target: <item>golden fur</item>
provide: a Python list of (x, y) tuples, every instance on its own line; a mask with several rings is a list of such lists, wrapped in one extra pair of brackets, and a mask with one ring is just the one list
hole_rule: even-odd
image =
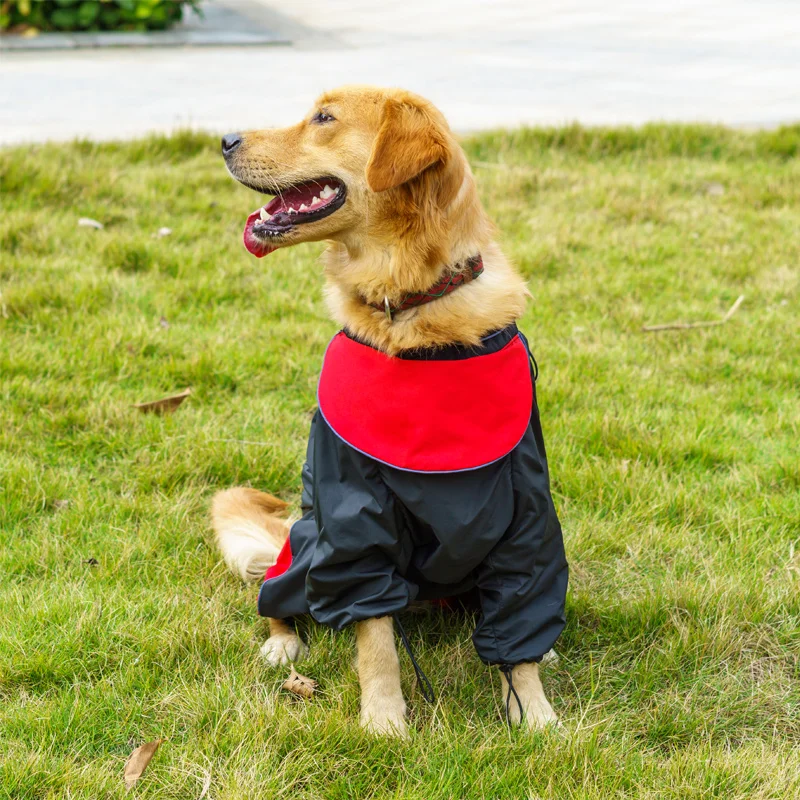
[[(494, 229), (482, 207), (467, 159), (440, 112), (427, 101), (406, 91), (348, 87), (324, 94), (306, 120), (288, 129), (247, 132), (228, 168), (237, 179), (261, 191), (322, 175), (334, 175), (349, 187), (345, 206), (325, 219), (299, 226), (279, 246), (290, 246), (303, 241), (329, 241), (325, 256), (326, 298), (333, 317), (367, 342), (391, 355), (404, 349), (453, 343), (475, 344), (487, 332), (510, 324), (522, 314), (528, 292), (523, 281), (494, 241)], [(398, 314), (392, 322), (368, 303), (398, 302), (408, 293), (421, 292), (437, 282), (449, 267), (478, 253), (482, 254), (485, 270), (480, 279), (439, 300)], [(322, 126), (310, 122), (315, 110), (325, 110), (337, 118), (334, 124)]]
[[(325, 257), (326, 298), (333, 317), (357, 336), (391, 355), (406, 349), (459, 343), (473, 345), (488, 332), (507, 326), (522, 314), (528, 293), (524, 283), (494, 240), (494, 230), (483, 209), (467, 159), (440, 112), (429, 102), (405, 90), (347, 87), (322, 95), (304, 121), (283, 130), (247, 131), (227, 165), (233, 176), (250, 187), (273, 194), (280, 187), (326, 175), (340, 179), (348, 188), (344, 206), (323, 219), (297, 226), (279, 240), (279, 248), (307, 241), (328, 241)], [(238, 488), (218, 494), (211, 509), (219, 545), (230, 568), (245, 580), (261, 577), (288, 533), (282, 502), (255, 490)], [(358, 670), (362, 693), (361, 724), (375, 733), (406, 735), (405, 708), (391, 619), (385, 618), (356, 623)], [(479, 253), (485, 269), (480, 278), (433, 302), (397, 313), (392, 321), (369, 303), (397, 303), (408, 293), (422, 292), (438, 281), (447, 270)], [(513, 675), (529, 727), (534, 728), (556, 720), (541, 687), (536, 663), (516, 666)], [(305, 649), (294, 631), (282, 620), (271, 620), (271, 634), (262, 651), (271, 665), (297, 659)], [(333, 116), (334, 122), (316, 125), (313, 118), (319, 111)], [(513, 721), (520, 722), (518, 710), (512, 710)]]

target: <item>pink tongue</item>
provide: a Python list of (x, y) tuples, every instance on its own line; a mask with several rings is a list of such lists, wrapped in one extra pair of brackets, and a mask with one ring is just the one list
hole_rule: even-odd
[[(320, 192), (318, 183), (306, 185), (300, 185), (275, 197), (265, 207), (267, 213), (274, 214), (285, 211), (289, 206), (297, 208), (302, 204), (311, 205), (314, 196)], [(253, 231), (254, 224), (260, 217), (260, 208), (248, 216), (243, 235), (244, 245), (249, 252), (259, 258), (266, 256), (277, 248), (263, 242), (254, 236)]]
[(260, 208), (248, 216), (244, 230), (243, 237), (244, 246), (250, 253), (259, 258), (261, 258), (271, 253), (276, 249), (268, 244), (263, 242), (255, 237), (253, 233), (253, 228), (255, 221), (260, 217)]

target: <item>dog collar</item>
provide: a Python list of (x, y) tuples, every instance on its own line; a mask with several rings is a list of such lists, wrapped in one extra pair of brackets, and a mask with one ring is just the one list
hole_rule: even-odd
[(396, 305), (390, 304), (388, 297), (384, 297), (383, 303), (368, 303), (371, 307), (385, 312), (387, 319), (391, 322), (395, 313), (425, 304), (445, 296), (461, 286), (477, 278), (484, 270), (482, 256), (479, 254), (460, 264), (456, 264), (453, 270), (438, 282), (423, 292), (419, 293), (408, 294)]

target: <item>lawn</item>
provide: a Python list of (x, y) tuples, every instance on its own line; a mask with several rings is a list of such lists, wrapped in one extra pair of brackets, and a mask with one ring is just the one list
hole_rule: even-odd
[[(438, 693), (435, 707), (424, 705), (407, 656), (401, 656), (413, 732), (409, 743), (371, 739), (360, 731), (352, 635), (302, 624), (312, 654), (301, 670), (321, 683), (315, 698), (305, 702), (279, 690), (287, 670), (266, 668), (257, 655), (267, 627), (255, 614), (256, 586), (245, 587), (224, 569), (212, 541), (206, 508), (213, 491), (240, 483), (264, 488), (295, 502), (322, 351), (335, 329), (323, 307), (318, 245), (304, 245), (257, 262), (241, 246), (241, 228), (257, 196), (228, 178), (214, 139), (189, 133), (122, 144), (75, 143), (0, 150), (0, 393), (0, 798), (44, 798), (315, 798), (488, 798), (789, 798), (800, 788), (800, 126), (755, 134), (708, 127), (652, 126), (637, 130), (534, 130), (486, 135), (464, 142), (503, 244), (529, 280), (533, 298), (522, 324), (540, 365), (539, 396), (556, 501), (571, 563), (568, 624), (544, 681), (564, 729), (533, 736), (504, 728), (497, 671), (482, 667), (470, 644), (471, 620), (436, 613), (407, 615), (406, 629)], [(130, 749), (159, 737), (166, 740), (130, 795), (121, 780)], [(141, 414), (131, 406), (188, 388), (194, 392), (171, 418)], [(739, 311), (719, 327), (647, 333), (643, 324), (720, 319), (741, 294)], [(78, 226), (80, 216), (100, 220), (103, 230)]]

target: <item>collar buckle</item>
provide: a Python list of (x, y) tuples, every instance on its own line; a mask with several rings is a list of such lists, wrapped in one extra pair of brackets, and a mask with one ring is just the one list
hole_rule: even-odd
[(387, 295), (384, 296), (383, 302), (366, 303), (378, 311), (383, 310), (389, 323), (393, 323), (393, 314), (402, 311), (428, 303), (446, 295), (463, 285), (470, 282), (480, 276), (484, 270), (482, 256), (479, 254), (453, 267), (453, 271), (447, 273), (440, 281), (423, 292), (408, 294), (396, 305), (392, 306)]

